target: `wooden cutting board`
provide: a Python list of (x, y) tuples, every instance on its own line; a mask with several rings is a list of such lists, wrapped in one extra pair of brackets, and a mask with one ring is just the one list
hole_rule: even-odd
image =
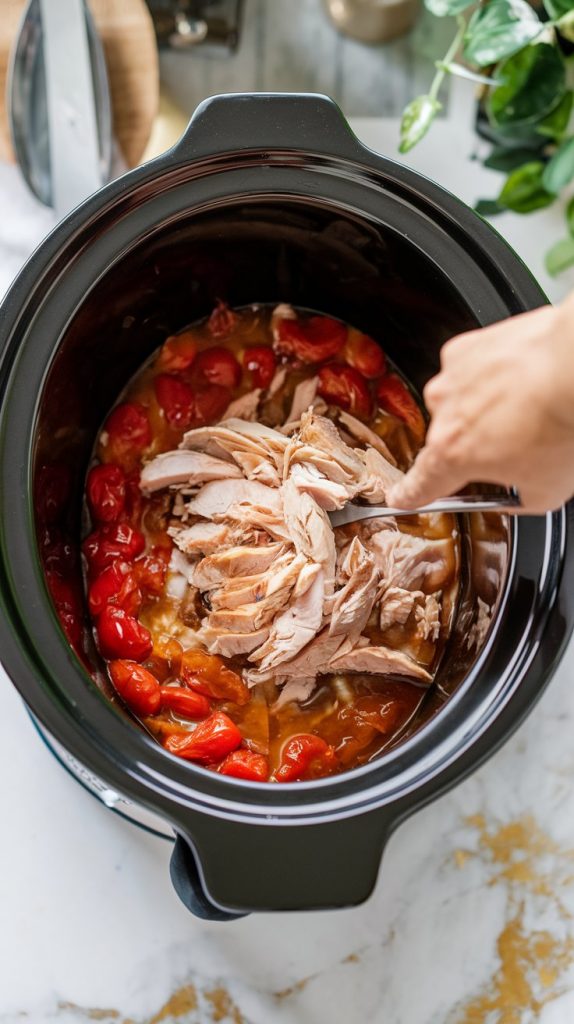
[[(89, 6), (104, 47), (109, 77), (113, 111), (114, 134), (128, 166), (135, 166), (140, 160), (145, 150), (158, 109), (159, 95), (159, 66), (155, 33), (151, 16), (144, 0), (89, 0)], [(0, 0), (2, 10), (0, 20), (0, 161), (14, 161), (5, 101), (7, 76), (11, 51), (26, 5), (26, 0)]]

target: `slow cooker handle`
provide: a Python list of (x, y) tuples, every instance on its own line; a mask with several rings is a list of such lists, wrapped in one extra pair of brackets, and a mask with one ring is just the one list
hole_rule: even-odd
[(179, 831), (170, 866), (172, 882), (183, 903), (197, 916), (214, 920), (230, 920), (253, 911), (301, 910), (342, 908), (359, 904), (369, 896), (376, 881), (384, 847), (395, 825), (380, 810), (358, 817), (304, 826), (244, 824), (198, 815), (185, 835)]
[(339, 107), (327, 96), (316, 94), (273, 94), (258, 93), (221, 95), (205, 100), (198, 106), (181, 138), (172, 151), (172, 156), (181, 157), (186, 161), (238, 150), (284, 150), (298, 149), (356, 159), (366, 151), (351, 130)]

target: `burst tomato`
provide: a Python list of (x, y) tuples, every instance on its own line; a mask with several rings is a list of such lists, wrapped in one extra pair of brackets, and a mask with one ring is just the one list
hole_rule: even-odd
[(278, 352), (293, 356), (305, 363), (317, 363), (335, 357), (343, 348), (347, 338), (347, 327), (339, 321), (331, 318), (320, 316), (313, 316), (305, 320), (286, 318), (280, 319), (277, 324), (275, 346)]
[(424, 439), (425, 431), (425, 421), (422, 413), (414, 397), (400, 378), (393, 374), (388, 374), (379, 383), (377, 387), (377, 399), (382, 409), (403, 421), (411, 431), (413, 435), (419, 442)]
[(105, 447), (106, 457), (122, 465), (123, 469), (132, 468), (139, 455), (151, 443), (152, 437), (151, 429), (146, 409), (141, 404), (133, 402), (120, 403), (113, 409), (106, 421), (104, 427), (104, 435), (107, 434), (107, 443)]
[(170, 710), (181, 716), (195, 720), (204, 719), (210, 714), (211, 706), (206, 697), (186, 687), (174, 686), (161, 686), (161, 704), (162, 710)]
[(80, 588), (73, 580), (63, 577), (57, 572), (49, 569), (46, 573), (46, 579), (60, 622), (68, 640), (72, 647), (77, 650), (81, 647), (83, 636), (83, 606)]
[(142, 597), (135, 574), (128, 563), (120, 561), (115, 561), (101, 572), (90, 585), (88, 593), (88, 600), (90, 612), (93, 617), (98, 617), (109, 604), (123, 609), (128, 615), (136, 615), (141, 606)]
[(238, 749), (227, 756), (216, 769), (221, 774), (251, 781), (267, 781), (269, 774), (269, 763), (267, 758), (260, 754), (255, 753), (246, 749)]
[(385, 373), (386, 361), (384, 353), (380, 346), (369, 336), (354, 330), (349, 330), (348, 337), (342, 355), (346, 362), (361, 373), (366, 379), (374, 379)]
[(231, 392), (229, 388), (216, 384), (212, 384), (201, 388), (196, 394), (195, 399), (194, 418), (193, 425), (197, 427), (212, 424), (220, 420), (231, 400)]
[(182, 655), (181, 673), (185, 682), (199, 692), (212, 699), (232, 701), (239, 705), (245, 705), (250, 699), (250, 691), (237, 673), (227, 667), (222, 658), (197, 650), (188, 650)]
[(276, 782), (289, 782), (302, 779), (306, 775), (313, 777), (328, 774), (336, 765), (336, 759), (334, 751), (322, 738), (312, 734), (300, 734), (293, 737), (284, 745), (281, 756), (281, 763), (275, 774)]
[(145, 546), (145, 538), (143, 534), (125, 522), (102, 525), (86, 537), (82, 545), (82, 549), (87, 561), (91, 573), (98, 573), (111, 564), (116, 560), (131, 561), (141, 554)]
[(194, 761), (205, 765), (220, 761), (239, 747), (242, 739), (239, 729), (225, 713), (217, 711), (199, 725), (186, 737), (171, 736), (165, 742), (165, 747), (169, 752), (185, 759)]
[(170, 372), (176, 372), (188, 369), (192, 364), (197, 353), (197, 345), (191, 332), (184, 332), (180, 334), (168, 337), (160, 349), (156, 364), (159, 369)]
[(108, 523), (117, 521), (123, 513), (126, 499), (126, 488), (124, 471), (118, 466), (110, 463), (93, 466), (88, 473), (86, 487), (86, 494), (89, 507), (93, 519), (101, 523)]
[(169, 555), (167, 560), (159, 554), (145, 555), (133, 563), (133, 572), (142, 591), (146, 594), (152, 596), (159, 596), (162, 594), (167, 571), (167, 561), (169, 561)]
[(262, 345), (249, 347), (244, 351), (243, 358), (243, 364), (244, 368), (250, 375), (250, 380), (253, 387), (265, 389), (269, 386), (273, 378), (276, 367), (276, 357), (273, 349), (269, 346)]
[(240, 365), (232, 352), (222, 346), (214, 346), (199, 353), (194, 363), (193, 378), (199, 383), (207, 383), (231, 389), (235, 388), (240, 384), (242, 372)]
[(185, 429), (190, 426), (194, 418), (195, 402), (195, 395), (191, 387), (186, 382), (171, 374), (159, 374), (154, 380), (154, 388), (157, 400), (164, 413), (166, 420), (171, 427), (178, 429)]
[(128, 614), (122, 609), (108, 605), (100, 615), (97, 624), (97, 633), (99, 649), (104, 657), (108, 659), (129, 659), (136, 662), (143, 661), (151, 653), (153, 646), (150, 632), (134, 617)]
[(134, 661), (124, 659), (111, 661), (109, 665), (109, 672), (116, 691), (134, 713), (141, 716), (154, 715), (159, 711), (161, 703), (161, 689), (158, 681), (148, 670)]
[(321, 368), (319, 372), (319, 378), (318, 393), (330, 404), (336, 405), (363, 419), (369, 418), (371, 411), (371, 397), (368, 386), (364, 378), (357, 370), (350, 366), (333, 363)]

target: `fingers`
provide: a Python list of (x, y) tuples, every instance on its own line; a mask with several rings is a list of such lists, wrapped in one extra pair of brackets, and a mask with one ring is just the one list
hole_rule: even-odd
[(439, 450), (432, 446), (426, 446), (419, 454), (413, 466), (400, 483), (394, 486), (387, 496), (388, 505), (400, 508), (416, 508), (425, 505), (438, 498), (455, 493), (469, 482), (468, 476), (460, 466), (450, 462), (446, 458), (442, 458)]

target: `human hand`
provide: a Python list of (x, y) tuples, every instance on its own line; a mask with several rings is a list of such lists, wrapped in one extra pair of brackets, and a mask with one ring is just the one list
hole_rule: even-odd
[(425, 385), (424, 398), (431, 417), (426, 443), (406, 477), (388, 494), (389, 505), (413, 509), (440, 497), (456, 493), (471, 481), (517, 487), (526, 513), (538, 514), (559, 507), (574, 494), (574, 295), (559, 307), (545, 307), (453, 338), (441, 350), (441, 372)]

